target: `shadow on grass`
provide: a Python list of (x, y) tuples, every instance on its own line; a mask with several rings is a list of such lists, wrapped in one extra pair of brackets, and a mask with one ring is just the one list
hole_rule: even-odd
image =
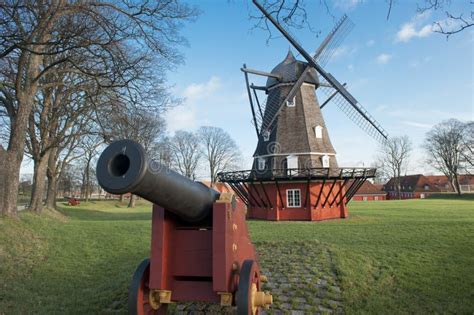
[(427, 199), (434, 199), (441, 200), (439, 199), (454, 200), (473, 200), (474, 202), (474, 193), (464, 193), (460, 195), (459, 195), (455, 193), (441, 193), (437, 194), (432, 194), (428, 196), (427, 195)]
[(116, 212), (93, 210), (81, 208), (75, 208), (73, 209), (69, 208), (59, 207), (60, 211), (67, 216), (72, 219), (83, 221), (147, 221), (151, 220), (151, 212), (125, 212), (128, 210), (123, 210), (123, 212), (119, 212), (119, 210)]

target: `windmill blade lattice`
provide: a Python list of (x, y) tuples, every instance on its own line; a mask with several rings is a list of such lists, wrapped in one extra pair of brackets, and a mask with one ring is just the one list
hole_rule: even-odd
[(293, 99), (303, 83), (307, 77), (312, 68), (311, 67), (307, 67), (299, 77), (296, 77), (295, 73), (294, 68), (289, 68), (288, 67), (289, 71), (284, 71), (282, 74), (283, 77), (294, 77), (294, 81), (286, 83), (290, 88), (286, 91), (280, 90), (280, 94), (274, 94), (270, 93), (266, 99), (263, 113), (265, 113), (261, 119), (261, 123), (260, 128), (261, 132), (272, 132), (276, 125), (276, 119), (280, 112), (284, 107), (287, 101), (291, 102), (295, 101)]
[[(353, 28), (354, 26), (353, 22), (345, 14), (338, 22), (322, 43), (314, 55), (313, 59), (317, 60), (324, 65), (329, 61), (334, 54), (341, 43)], [(264, 118), (266, 119), (261, 119), (262, 123), (260, 126), (260, 130), (267, 130), (268, 132), (272, 132), (275, 125), (273, 123), (286, 101), (294, 97), (299, 88), (302, 84), (310, 67), (308, 64), (306, 71), (303, 73), (295, 84), (294, 88), (288, 94), (281, 97), (279, 105), (272, 104), (271, 108), (271, 113)], [(278, 102), (278, 100), (271, 100), (274, 102)]]
[[(354, 121), (364, 130), (376, 138), (385, 140), (388, 136), (386, 132), (375, 119), (371, 116), (367, 112), (357, 101), (330, 73), (326, 72), (300, 44), (296, 41), (294, 37), (289, 34), (275, 19), (272, 15), (268, 13), (265, 9), (257, 0), (253, 0), (253, 2), (264, 15), (307, 61), (309, 65), (316, 69), (316, 70), (321, 77), (320, 82), (322, 86), (331, 86), (339, 92), (334, 98), (336, 100), (340, 100), (339, 96), (345, 100), (339, 102), (339, 106), (348, 113), (352, 113), (348, 116)], [(352, 109), (347, 109), (346, 106), (352, 107)], [(374, 134), (378, 131), (378, 135)], [(362, 117), (355, 117), (359, 115)]]
[(342, 42), (352, 30), (354, 28), (354, 24), (345, 14), (338, 22), (322, 43), (315, 53), (314, 58), (319, 65), (323, 67), (328, 63), (331, 58), (340, 46)]
[[(333, 96), (330, 102), (334, 102), (339, 109), (350, 119), (363, 130), (369, 135), (378, 141), (382, 143), (385, 141), (388, 136), (388, 134), (385, 130), (372, 116), (357, 100), (353, 99), (354, 103), (350, 102), (338, 92), (335, 96), (334, 93), (334, 89), (330, 87), (322, 86), (320, 88), (327, 97)], [(319, 76), (320, 82), (329, 83), (321, 76)]]

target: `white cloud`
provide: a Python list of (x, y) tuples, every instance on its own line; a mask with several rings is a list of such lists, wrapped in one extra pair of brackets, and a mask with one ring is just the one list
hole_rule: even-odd
[(413, 127), (425, 129), (429, 129), (433, 127), (431, 126), (433, 125), (424, 123), (412, 121), (401, 121), (402, 124)]
[(389, 108), (387, 105), (382, 104), (382, 105), (377, 106), (375, 109), (377, 112), (382, 112)]
[(349, 64), (347, 68), (348, 68), (348, 70), (352, 72), (354, 70), (354, 66), (351, 64)]
[(375, 40), (371, 39), (372, 40), (367, 41), (366, 46), (370, 47), (374, 45), (375, 44)]
[(334, 0), (334, 6), (340, 9), (345, 10), (351, 10), (358, 6), (359, 5), (365, 2), (365, 0)]
[(342, 46), (335, 49), (332, 56), (333, 58), (337, 58), (345, 55), (349, 52), (348, 51), (347, 47), (343, 46)]
[(183, 92), (183, 96), (190, 102), (207, 97), (216, 91), (221, 86), (221, 82), (220, 78), (216, 76), (212, 76), (207, 82), (201, 83), (193, 83), (186, 87)]
[(204, 123), (198, 117), (197, 103), (210, 99), (220, 88), (222, 86), (220, 77), (212, 76), (208, 81), (201, 83), (193, 83), (189, 85), (180, 93), (185, 99), (183, 104), (171, 109), (165, 115), (168, 127), (171, 132), (182, 129), (192, 129), (197, 127), (199, 123)]
[(385, 53), (383, 53), (376, 57), (376, 62), (380, 64), (385, 64), (387, 63), (391, 60), (392, 56), (392, 55)]
[(188, 104), (184, 104), (179, 106), (172, 109), (166, 113), (166, 118), (168, 129), (172, 132), (182, 129), (192, 129), (197, 127), (197, 115), (195, 106)]
[(411, 40), (413, 38), (421, 38), (426, 37), (432, 34), (433, 32), (433, 28), (431, 24), (425, 25), (418, 28), (415, 22), (410, 22), (402, 25), (401, 29), (397, 32), (396, 37), (396, 42), (407, 42)]

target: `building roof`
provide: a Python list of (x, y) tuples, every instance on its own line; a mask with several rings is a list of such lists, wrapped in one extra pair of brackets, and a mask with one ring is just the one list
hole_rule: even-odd
[[(440, 192), (440, 190), (434, 183), (429, 180), (429, 178), (421, 174), (417, 174), (413, 175), (409, 175), (400, 177), (400, 192)], [(391, 178), (384, 186), (384, 191), (396, 191), (395, 182), (395, 178)]]
[[(287, 55), (284, 60), (273, 69), (271, 73), (281, 76), (281, 80), (271, 77), (267, 79), (266, 87), (268, 88), (280, 83), (286, 83), (293, 82), (297, 81), (307, 66), (307, 63), (296, 59), (290, 49)], [(304, 82), (305, 82), (317, 85), (319, 82), (317, 74), (315, 69), (311, 68), (308, 73), (306, 78)]]
[(387, 193), (383, 191), (382, 191), (381, 187), (377, 185), (372, 184), (370, 181), (365, 181), (355, 194), (356, 196), (359, 195), (384, 195)]
[[(442, 188), (447, 188), (445, 187), (451, 188), (451, 185), (446, 175), (429, 175), (429, 176), (425, 176), (436, 186)], [(460, 175), (458, 176), (459, 184), (462, 185), (474, 185), (474, 175)]]

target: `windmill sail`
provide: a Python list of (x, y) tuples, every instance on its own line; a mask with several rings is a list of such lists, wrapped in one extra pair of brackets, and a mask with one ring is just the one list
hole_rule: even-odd
[(344, 39), (350, 32), (354, 26), (353, 22), (345, 14), (338, 22), (319, 47), (316, 52), (313, 58), (320, 66), (325, 66), (337, 50)]
[(388, 137), (387, 133), (374, 118), (367, 113), (367, 112), (347, 90), (330, 74), (325, 71), (302, 47), (260, 4), (257, 0), (252, 1), (266, 17), (307, 61), (310, 66), (314, 67), (321, 77), (323, 84), (331, 86), (339, 92), (334, 98), (337, 100), (344, 99), (344, 101), (339, 101), (339, 107), (346, 113), (351, 113), (347, 115), (362, 129), (379, 141), (383, 141)]
[[(352, 29), (354, 25), (345, 14), (325, 39), (319, 47), (314, 56), (313, 59), (317, 60), (321, 60), (324, 64), (328, 62), (342, 41)], [(271, 115), (267, 115), (265, 121), (263, 118), (260, 127), (262, 131), (272, 132), (275, 125), (273, 124), (277, 118), (285, 103), (294, 97), (303, 83), (309, 71), (313, 67), (307, 65), (305, 70), (302, 73), (292, 88), (286, 96), (279, 100), (279, 104), (271, 107), (273, 111)]]

